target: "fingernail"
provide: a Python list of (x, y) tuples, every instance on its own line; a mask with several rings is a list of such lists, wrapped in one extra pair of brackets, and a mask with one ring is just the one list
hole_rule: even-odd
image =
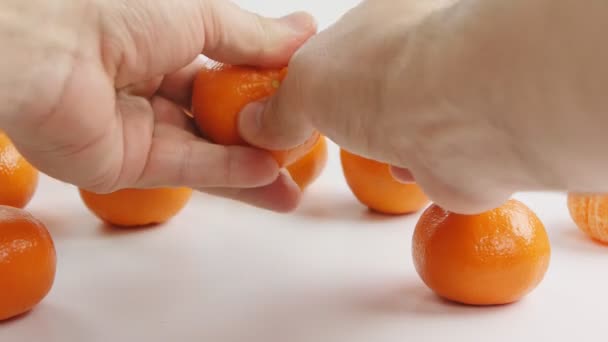
[(316, 23), (313, 17), (308, 14), (304, 12), (296, 12), (281, 18), (280, 21), (286, 25), (292, 30), (296, 33), (300, 34), (307, 33), (314, 29), (316, 27)]
[(413, 175), (410, 170), (394, 166), (389, 166), (389, 173), (390, 171), (392, 177), (398, 182), (404, 184), (412, 184), (416, 183)]
[(256, 135), (260, 130), (262, 126), (262, 117), (265, 107), (265, 103), (261, 102), (254, 102), (246, 105), (242, 110), (239, 115), (238, 123), (240, 133), (246, 141), (251, 137)]

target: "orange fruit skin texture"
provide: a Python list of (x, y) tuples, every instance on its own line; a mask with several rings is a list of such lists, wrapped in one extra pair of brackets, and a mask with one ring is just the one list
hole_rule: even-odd
[(56, 254), (53, 241), (45, 226), (31, 215), (22, 209), (6, 206), (0, 206), (0, 321), (8, 319), (28, 312), (43, 300), (50, 291), (54, 282), (56, 269)]
[(414, 184), (404, 184), (397, 181), (391, 175), (388, 164), (383, 163), (362, 157), (341, 149), (340, 154), (341, 164), (346, 181), (351, 191), (360, 202), (369, 208), (380, 213), (397, 215), (412, 213), (420, 210), (429, 204), (429, 199), (418, 185)]
[(146, 226), (163, 223), (167, 221), (179, 213), (186, 205), (189, 201), (192, 195), (192, 190), (188, 188), (155, 188), (151, 189), (125, 189), (106, 194), (97, 194), (79, 188), (80, 195), (87, 208), (99, 218), (109, 224), (121, 227), (131, 227)]
[(312, 184), (322, 173), (327, 163), (328, 157), (328, 151), (326, 139), (325, 137), (321, 136), (310, 152), (309, 152), (303, 157), (294, 163), (288, 166), (287, 169), (295, 183), (303, 190)]
[(567, 205), (571, 217), (580, 230), (593, 239), (604, 244), (608, 244), (608, 195), (590, 194), (586, 194), (568, 193)]
[(37, 188), (39, 174), (37, 170), (24, 158), (20, 154), (9, 139), (4, 133), (0, 132), (0, 205), (5, 205), (23, 209), (31, 200)]
[[(273, 95), (286, 75), (288, 68), (276, 69), (262, 69), (250, 67), (229, 65), (215, 62), (209, 62), (198, 73), (193, 85), (192, 106), (192, 114), (199, 129), (205, 137), (218, 144), (249, 146), (240, 136), (238, 130), (238, 114), (247, 104), (265, 99)], [(289, 150), (269, 151), (281, 168), (293, 163), (298, 160), (311, 150), (321, 135), (316, 131), (306, 142)]]
[(412, 254), (416, 270), (426, 285), (441, 297), (459, 303), (473, 305), (496, 305), (512, 303), (519, 300), (533, 290), (542, 280), (549, 266), (551, 250), (549, 240), (543, 225), (535, 213), (522, 203), (516, 200), (509, 200), (502, 207), (477, 215), (461, 215), (448, 212), (434, 204), (423, 212), (415, 229), (412, 245)]

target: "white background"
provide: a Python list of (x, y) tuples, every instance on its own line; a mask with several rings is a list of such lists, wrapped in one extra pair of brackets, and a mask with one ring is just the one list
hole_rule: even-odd
[[(75, 188), (43, 177), (36, 197), (28, 209), (47, 224), (56, 243), (58, 258), (58, 271), (53, 290), (41, 305), (25, 317), (0, 324), (0, 341), (91, 342), (122, 341), (290, 342), (435, 341), (522, 341), (563, 340), (596, 341), (605, 340), (604, 327), (608, 311), (608, 278), (606, 271), (608, 248), (592, 242), (576, 229), (568, 215), (564, 196), (560, 194), (530, 194), (516, 196), (536, 211), (545, 224), (551, 239), (553, 253), (549, 271), (540, 286), (520, 303), (501, 307), (475, 308), (455, 305), (439, 300), (420, 281), (413, 267), (410, 252), (410, 240), (417, 216), (387, 217), (372, 215), (356, 202), (343, 181), (336, 147), (331, 145), (329, 165), (321, 179), (310, 188), (300, 209), (291, 215), (274, 214), (198, 193), (178, 217), (163, 226), (134, 232), (109, 229), (96, 220), (84, 207)], [(321, 27), (327, 26), (352, 5), (353, 1), (276, 1), (248, 0), (239, 3), (268, 15), (282, 15), (293, 9), (310, 10), (319, 20)]]

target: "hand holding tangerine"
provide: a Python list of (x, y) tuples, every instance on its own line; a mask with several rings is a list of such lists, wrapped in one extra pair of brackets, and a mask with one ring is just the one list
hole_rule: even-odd
[[(230, 65), (214, 62), (210, 62), (200, 69), (194, 82), (192, 100), (192, 113), (196, 123), (201, 132), (213, 142), (222, 145), (248, 145), (241, 137), (238, 130), (238, 115), (247, 104), (265, 99), (273, 95), (279, 87), (287, 72), (287, 68), (277, 69), (264, 69), (251, 67)], [(320, 136), (316, 131), (306, 142), (292, 149), (284, 150), (269, 151), (281, 168), (290, 165), (310, 151), (316, 143)]]
[[(286, 66), (293, 53), (317, 31), (314, 19), (303, 11), (278, 18), (272, 18), (248, 11), (229, 1), (204, 0), (181, 2), (179, 6), (172, 6), (166, 1), (127, 1), (124, 6), (108, 6), (106, 2), (87, 2), (85, 7), (68, 1), (57, 2), (5, 1), (0, 3), (0, 13), (17, 11), (22, 21), (10, 21), (6, 30), (0, 30), (0, 40), (6, 48), (2, 66), (3, 80), (0, 85), (0, 125), (26, 159), (38, 169), (53, 178), (91, 191), (103, 193), (121, 189), (159, 186), (188, 187), (279, 212), (296, 204), (299, 191), (293, 182), (288, 182), (269, 153), (251, 148), (213, 144), (197, 135), (192, 121), (186, 112), (190, 107), (192, 83), (205, 55), (223, 62), (263, 67)], [(53, 18), (49, 33), (41, 35), (38, 28), (23, 23), (36, 21), (38, 17)], [(72, 60), (71, 55), (87, 55), (86, 60)], [(99, 26), (99, 16), (111, 19)], [(82, 39), (80, 32), (96, 32)], [(0, 183), (0, 193), (8, 188)], [(21, 44), (30, 40), (36, 44)]]

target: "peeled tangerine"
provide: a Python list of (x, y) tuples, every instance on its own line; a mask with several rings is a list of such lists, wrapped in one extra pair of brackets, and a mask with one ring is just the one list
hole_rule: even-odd
[(414, 184), (404, 184), (397, 181), (392, 177), (388, 164), (383, 163), (362, 157), (341, 149), (340, 154), (341, 162), (344, 176), (349, 187), (353, 194), (360, 202), (376, 212), (387, 214), (405, 214), (418, 211), (428, 205), (429, 200), (418, 185)]
[(551, 250), (549, 240), (543, 225), (535, 213), (522, 203), (512, 199), (500, 207), (478, 215), (462, 215), (449, 212), (434, 204), (423, 212), (416, 226), (412, 243), (412, 254), (416, 270), (426, 285), (441, 297), (456, 302), (472, 305), (494, 305), (505, 304), (517, 301), (529, 293), (540, 284), (549, 266)]
[[(240, 136), (238, 130), (238, 116), (242, 109), (250, 103), (263, 100), (271, 96), (276, 92), (287, 73), (287, 68), (277, 69), (262, 69), (251, 67), (230, 65), (214, 62), (210, 62), (201, 68), (194, 81), (192, 100), (192, 113), (197, 126), (202, 133), (213, 142), (222, 145), (248, 145)], [(289, 150), (269, 151), (277, 162), (280, 167), (288, 166), (301, 158), (313, 148), (320, 136), (318, 132), (314, 132), (308, 140), (301, 145)]]
[(327, 142), (325, 137), (321, 136), (311, 150), (301, 158), (286, 168), (294, 181), (300, 188), (301, 190), (305, 190), (309, 186), (319, 177), (327, 164), (328, 156)]
[(577, 226), (580, 230), (596, 241), (608, 244), (608, 195), (595, 194), (586, 194), (568, 193), (568, 207), (570, 215)]

